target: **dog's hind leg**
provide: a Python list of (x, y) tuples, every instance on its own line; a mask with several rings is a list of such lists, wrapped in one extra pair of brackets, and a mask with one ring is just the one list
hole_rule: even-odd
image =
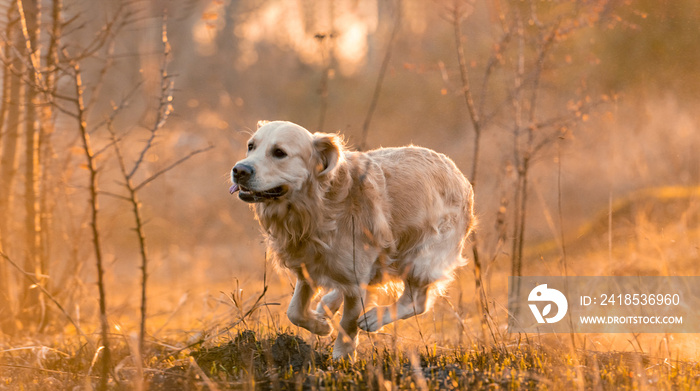
[(370, 332), (375, 332), (385, 325), (400, 319), (404, 319), (424, 313), (428, 309), (428, 305), (430, 284), (415, 284), (415, 282), (406, 281), (404, 291), (397, 301), (397, 302), (389, 306), (382, 306), (373, 308), (360, 317), (360, 323), (359, 327), (363, 330)]
[(298, 278), (294, 293), (288, 308), (287, 313), (289, 319), (293, 324), (306, 329), (315, 334), (322, 335), (328, 335), (332, 330), (330, 325), (321, 313), (309, 309), (310, 303), (314, 293), (313, 288), (302, 278)]
[(339, 309), (343, 302), (343, 294), (337, 289), (333, 289), (322, 297), (317, 307), (316, 312), (330, 318), (334, 316)]

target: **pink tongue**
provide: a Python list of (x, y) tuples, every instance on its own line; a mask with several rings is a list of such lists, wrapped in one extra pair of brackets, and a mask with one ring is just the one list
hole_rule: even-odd
[(237, 184), (233, 184), (229, 189), (230, 194), (233, 194), (239, 190), (239, 186)]

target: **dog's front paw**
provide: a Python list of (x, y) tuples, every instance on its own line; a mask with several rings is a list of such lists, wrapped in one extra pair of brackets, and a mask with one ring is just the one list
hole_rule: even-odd
[(309, 327), (306, 328), (313, 333), (322, 336), (326, 336), (330, 334), (333, 330), (330, 324), (323, 314), (317, 312), (312, 310), (310, 311), (310, 315), (308, 323)]
[(369, 332), (375, 332), (379, 330), (385, 324), (382, 322), (383, 312), (387, 309), (384, 307), (375, 307), (369, 311), (359, 317), (358, 322), (358, 326), (363, 330)]
[(293, 324), (306, 329), (311, 332), (318, 335), (325, 336), (329, 335), (332, 331), (332, 327), (322, 314), (312, 310), (303, 315), (292, 311), (288, 312), (288, 318)]

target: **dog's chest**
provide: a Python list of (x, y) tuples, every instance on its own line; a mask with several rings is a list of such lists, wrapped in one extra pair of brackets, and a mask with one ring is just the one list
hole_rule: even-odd
[(294, 271), (301, 277), (310, 279), (316, 285), (326, 287), (351, 284), (356, 280), (354, 273), (362, 271), (364, 267), (358, 268), (353, 258), (352, 243), (329, 246), (311, 242), (307, 242), (293, 247), (280, 248), (277, 254), (284, 266)]
[(336, 261), (337, 259), (322, 257), (317, 257), (314, 261), (305, 263), (304, 266), (308, 274), (308, 277), (317, 285), (330, 288), (352, 283), (352, 270)]

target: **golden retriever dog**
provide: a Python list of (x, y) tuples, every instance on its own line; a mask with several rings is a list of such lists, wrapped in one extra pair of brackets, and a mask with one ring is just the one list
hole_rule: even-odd
[[(462, 252), (474, 223), (472, 187), (450, 158), (431, 150), (413, 146), (358, 152), (346, 150), (340, 137), (334, 134), (312, 133), (290, 121), (258, 122), (258, 129), (248, 142), (246, 158), (236, 163), (231, 172), (231, 194), (237, 192), (240, 199), (251, 204), (263, 231), (270, 256), (281, 266), (288, 268), (296, 275), (297, 281), (287, 314), (292, 323), (320, 335), (328, 335), (332, 330), (329, 320), (343, 306), (340, 328), (333, 350), (333, 358), (354, 357), (359, 329), (373, 332), (390, 323), (424, 313), (429, 307), (437, 285), (449, 280), (455, 268), (465, 264)], [(365, 311), (367, 288), (391, 279), (403, 281), (404, 291), (393, 305), (376, 307)], [(309, 308), (318, 288), (325, 288), (326, 292), (315, 310)]]

